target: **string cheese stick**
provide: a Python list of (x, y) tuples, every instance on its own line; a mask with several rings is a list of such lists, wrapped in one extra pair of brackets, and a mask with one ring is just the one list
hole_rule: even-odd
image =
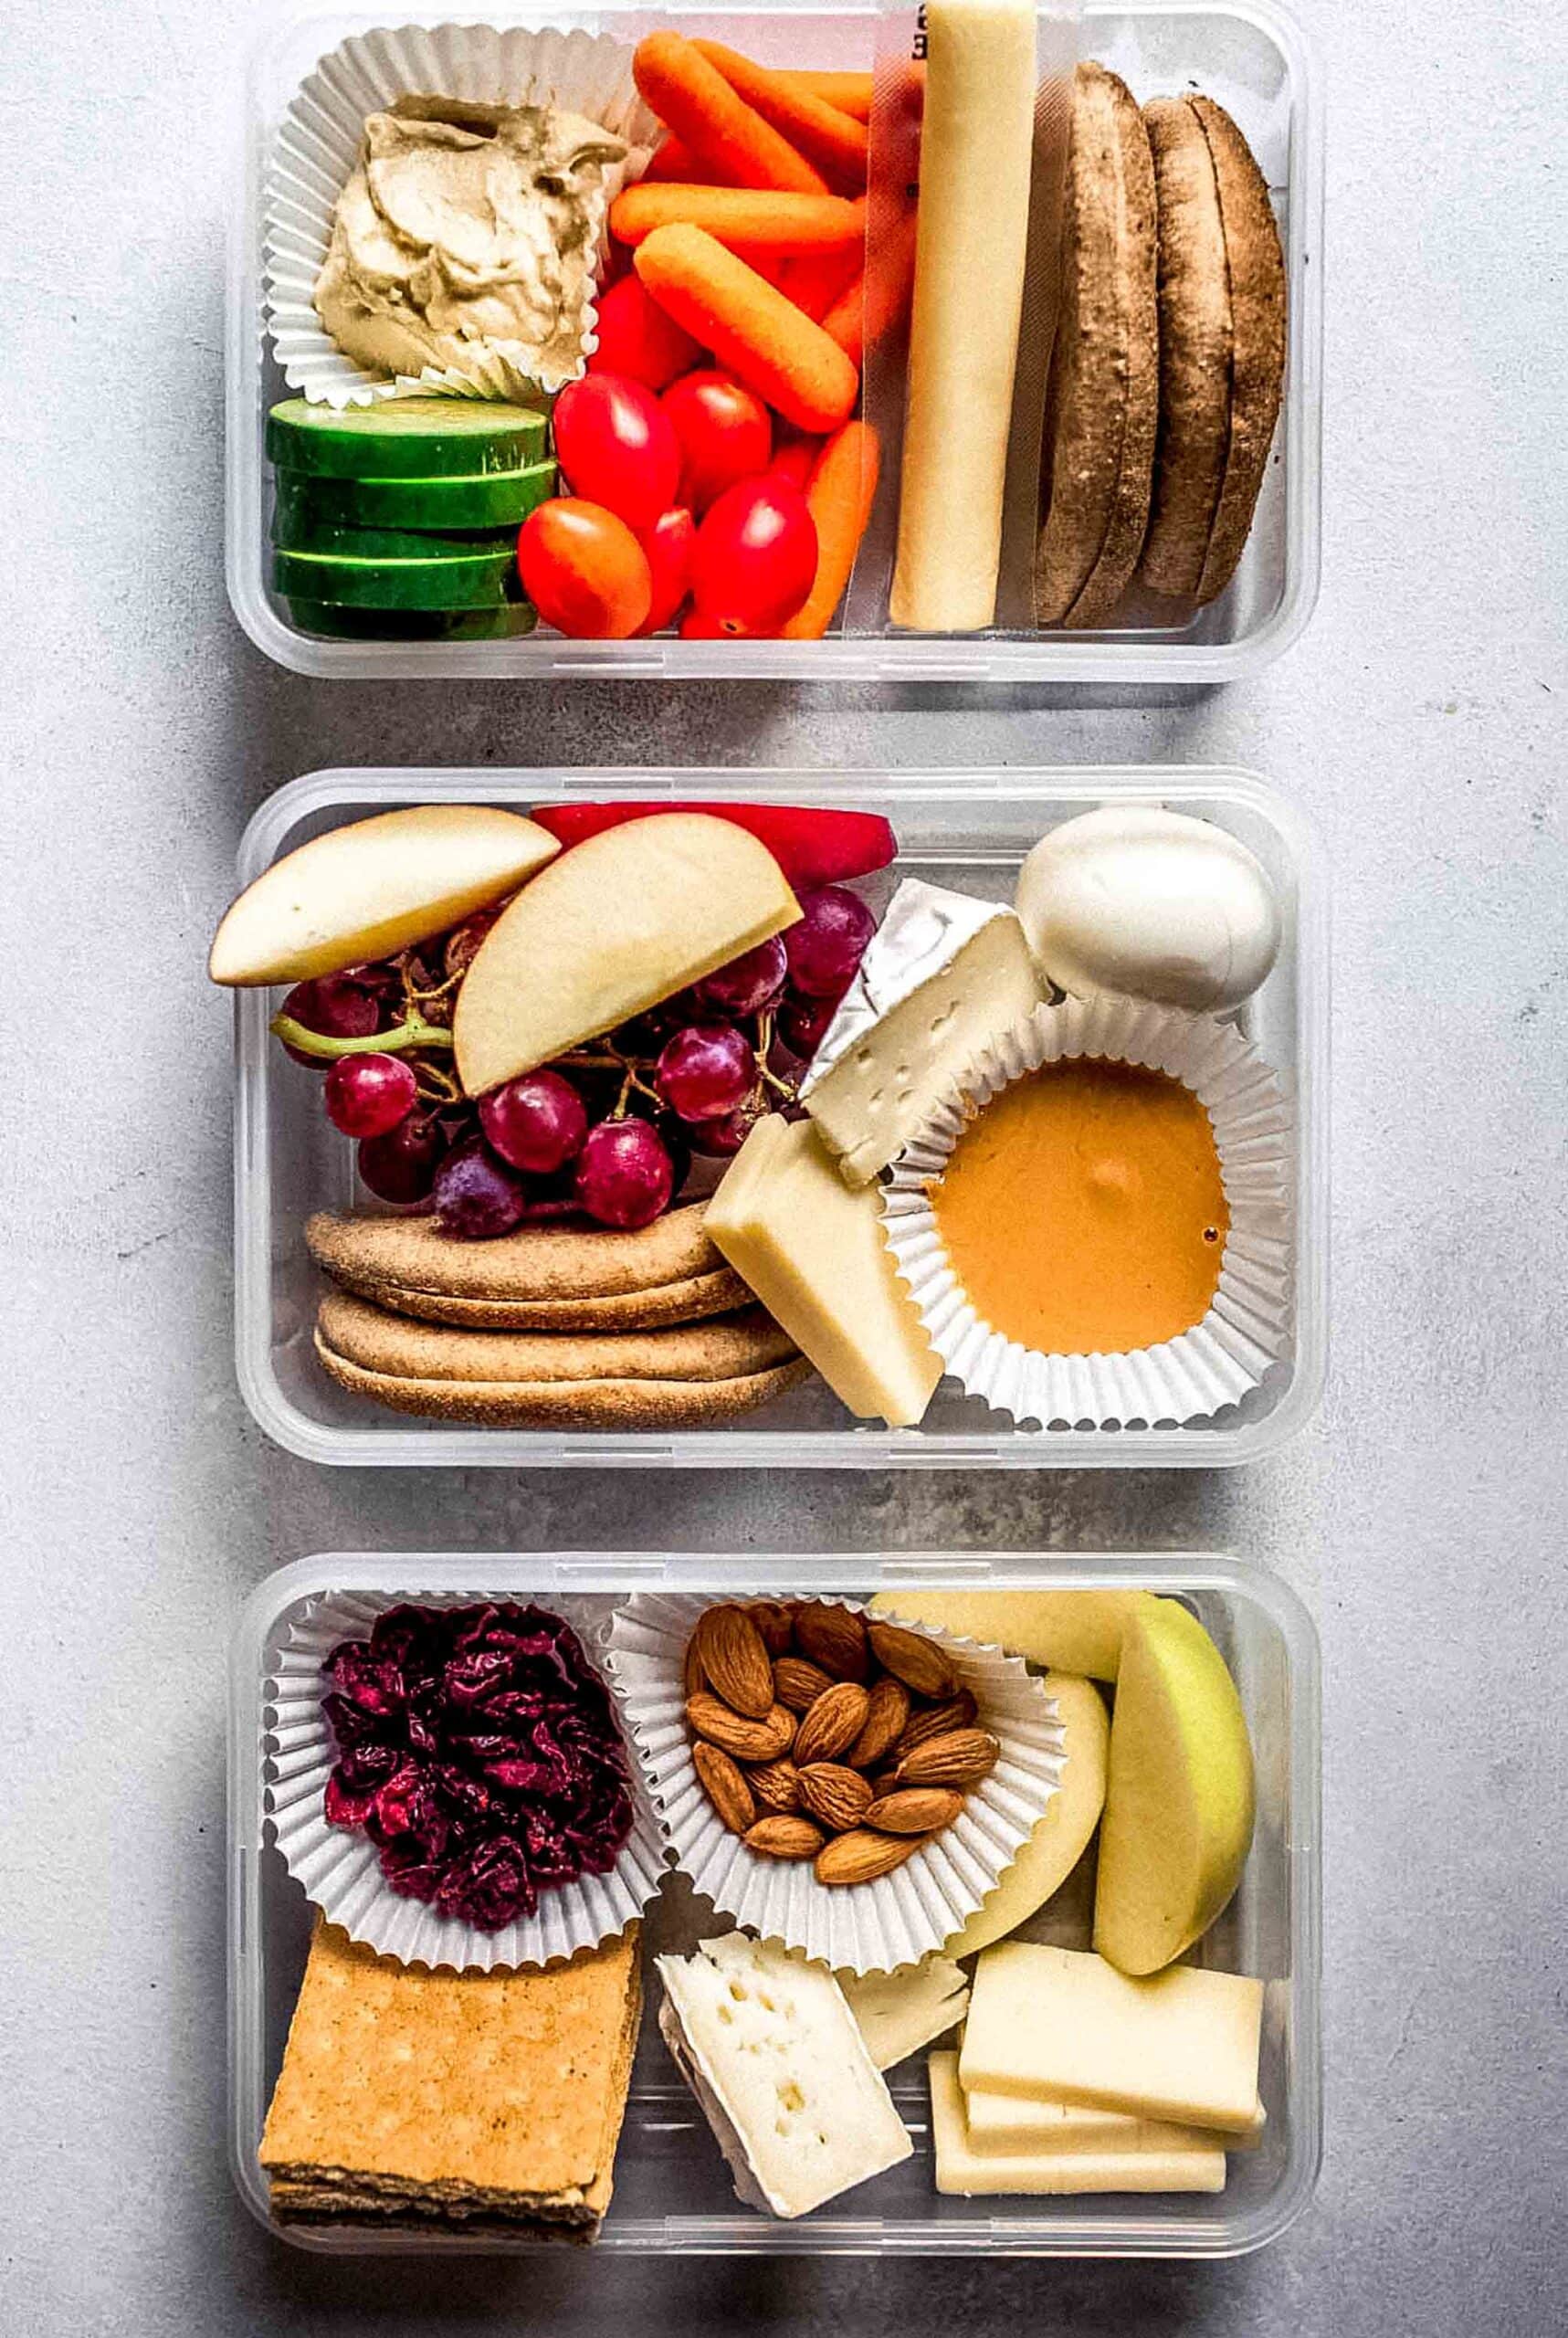
[(928, 0), (926, 70), (916, 261), (897, 552), (889, 615), (894, 625), (921, 631), (970, 632), (994, 621), (1009, 427), (1026, 270), (1036, 84), (1036, 16), (1033, 0)]

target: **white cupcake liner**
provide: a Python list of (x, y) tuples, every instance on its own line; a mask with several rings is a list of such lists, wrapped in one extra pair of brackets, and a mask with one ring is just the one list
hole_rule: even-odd
[(597, 342), (595, 306), (585, 302), (580, 355), (570, 368), (531, 373), (521, 344), (496, 343), (469, 368), (425, 368), (417, 378), (368, 374), (336, 347), (312, 305), (314, 288), (328, 250), (335, 205), (357, 162), (366, 117), (413, 93), (503, 105), (548, 100), (584, 115), (627, 142), (628, 162), (606, 172), (595, 224), (602, 241), (609, 202), (621, 184), (639, 175), (661, 128), (635, 91), (631, 46), (605, 35), (448, 24), (378, 28), (347, 38), (321, 60), (290, 101), (276, 137), (265, 187), (264, 309), (269, 338), (289, 386), (310, 400), (340, 409), (403, 395), (447, 395), (536, 402), (578, 375)]
[[(1020, 1659), (940, 1630), (911, 1627), (942, 1646), (980, 1707), (980, 1723), (998, 1737), (1003, 1752), (991, 1775), (968, 1790), (961, 1816), (891, 1874), (861, 1885), (827, 1887), (816, 1882), (810, 1862), (782, 1862), (757, 1856), (722, 1825), (697, 1775), (685, 1714), (684, 1662), (688, 1641), (710, 1597), (637, 1594), (615, 1615), (606, 1658), (644, 1771), (679, 1868), (721, 1915), (759, 1935), (854, 1975), (892, 1972), (929, 1955), (961, 1929), (1012, 1864), (1060, 1785), (1067, 1735), (1054, 1701)], [(862, 1610), (855, 1601), (834, 1599), (814, 1603)]]
[[(542, 1890), (536, 1913), (491, 1933), (444, 1915), (423, 1902), (394, 1893), (382, 1876), (375, 1847), (362, 1832), (330, 1826), (323, 1814), (323, 1794), (338, 1754), (321, 1700), (331, 1688), (324, 1664), (339, 1642), (366, 1638), (377, 1617), (396, 1605), (447, 1607), (483, 1604), (489, 1594), (408, 1593), (396, 1598), (331, 1594), (312, 1602), (294, 1627), (268, 1681), (264, 1800), (274, 1839), (290, 1874), (324, 1914), (358, 1942), (407, 1964), (468, 1971), (545, 1965), (620, 1935), (659, 1890), (667, 1864), (658, 1821), (628, 1743), (628, 1771), (634, 1810), (633, 1828), (610, 1871)], [(549, 1608), (570, 1625), (602, 1673), (604, 1625), (572, 1601), (559, 1601)]]
[[(1196, 1422), (1243, 1400), (1285, 1356), (1290, 1335), (1290, 1204), (1294, 1115), (1281, 1080), (1232, 1022), (1107, 995), (1043, 1006), (983, 1051), (896, 1161), (882, 1196), (883, 1237), (948, 1374), (1018, 1424), (1117, 1427)], [(1085, 1355), (1044, 1353), (1005, 1337), (982, 1318), (968, 1299), (942, 1241), (929, 1191), (977, 1110), (1016, 1080), (1048, 1063), (1083, 1057), (1122, 1061), (1165, 1072), (1193, 1090), (1210, 1113), (1230, 1217), (1216, 1293), (1202, 1322), (1175, 1339), (1140, 1350)]]

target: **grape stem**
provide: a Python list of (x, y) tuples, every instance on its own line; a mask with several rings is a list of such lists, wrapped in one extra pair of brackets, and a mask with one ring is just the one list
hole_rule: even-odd
[(282, 1043), (315, 1058), (331, 1061), (359, 1055), (401, 1052), (418, 1048), (451, 1048), (454, 1043), (451, 1030), (412, 1016), (390, 1030), (359, 1037), (341, 1037), (317, 1032), (281, 1012), (270, 1023), (269, 1029)]

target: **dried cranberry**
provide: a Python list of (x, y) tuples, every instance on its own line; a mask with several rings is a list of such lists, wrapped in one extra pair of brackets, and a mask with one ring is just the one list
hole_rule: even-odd
[(540, 1607), (488, 1603), (465, 1608), (395, 1607), (378, 1617), (367, 1641), (342, 1643), (326, 1668), (332, 1686), (322, 1703), (340, 1752), (323, 1806), (331, 1824), (360, 1827), (374, 1843), (390, 1888), (489, 1930), (535, 1911), (538, 1890), (611, 1868), (633, 1824), (626, 1757), (607, 1688), (567, 1625)]

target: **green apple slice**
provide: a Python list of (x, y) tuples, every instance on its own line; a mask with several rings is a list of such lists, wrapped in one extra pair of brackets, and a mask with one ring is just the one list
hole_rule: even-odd
[(1106, 1787), (1109, 1722), (1101, 1695), (1091, 1680), (1060, 1672), (1047, 1672), (1041, 1685), (1055, 1700), (1066, 1733), (1066, 1756), (1061, 1785), (1011, 1866), (957, 1935), (943, 1943), (942, 1955), (961, 1959), (1011, 1933), (1055, 1895), (1086, 1849), (1100, 1816)]
[(923, 1588), (879, 1592), (871, 1602), (872, 1611), (1002, 1647), (1035, 1664), (1107, 1681), (1116, 1680), (1123, 1632), (1130, 1618), (1153, 1603), (1153, 1595), (1140, 1591), (1054, 1591), (927, 1590)]
[(1122, 1642), (1099, 1851), (1094, 1947), (1129, 1975), (1146, 1975), (1163, 1970), (1207, 1931), (1233, 1895), (1248, 1853), (1254, 1825), (1254, 1772), (1247, 1724), (1235, 1683), (1212, 1639), (1188, 1610), (1171, 1599), (1157, 1598), (1130, 1621)]
[(571, 848), (502, 914), (479, 949), (458, 995), (454, 1030), (458, 1070), (467, 1093), (477, 1097), (642, 1013), (798, 920), (800, 909), (773, 856), (743, 828), (709, 815), (672, 813), (602, 831)]
[(432, 804), (379, 815), (317, 837), (272, 865), (239, 896), (220, 923), (208, 961), (214, 982), (237, 987), (297, 982), (387, 956), (445, 930), (514, 891), (559, 852), (558, 841), (531, 819), (495, 806)]

